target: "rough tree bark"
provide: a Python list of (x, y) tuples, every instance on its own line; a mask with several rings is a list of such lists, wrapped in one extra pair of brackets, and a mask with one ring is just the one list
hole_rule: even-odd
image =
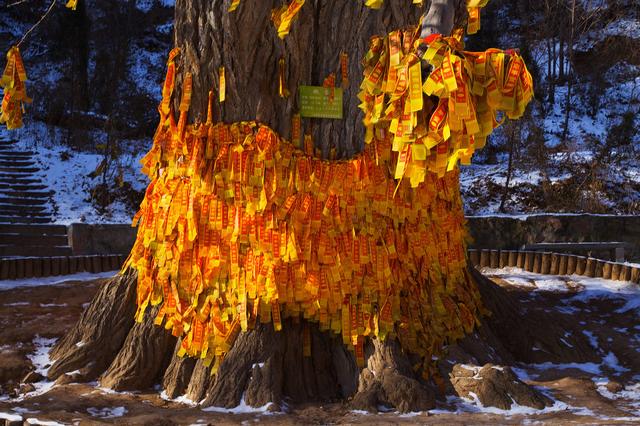
[[(176, 341), (163, 330), (152, 325), (153, 312), (143, 323), (134, 325), (132, 318), (135, 307), (135, 276), (129, 273), (104, 287), (73, 330), (51, 352), (55, 362), (48, 374), (53, 379), (80, 368), (81, 379), (92, 380), (99, 376), (101, 384), (120, 390), (148, 388), (159, 381), (170, 398), (183, 395), (204, 405), (231, 407), (238, 405), (242, 398), (250, 405), (261, 406), (270, 402), (277, 408), (289, 402), (351, 400), (354, 407), (376, 410), (379, 405), (392, 406), (401, 411), (424, 410), (434, 406), (436, 387), (414, 374), (411, 355), (404, 353), (396, 341), (370, 341), (366, 348), (366, 368), (359, 370), (353, 356), (336, 337), (319, 331), (317, 325), (286, 321), (281, 332), (275, 332), (271, 325), (260, 325), (240, 336), (213, 377), (200, 360), (175, 357)], [(360, 60), (367, 50), (370, 36), (418, 24), (419, 15), (426, 12), (404, 0), (386, 0), (382, 10), (372, 10), (357, 0), (307, 0), (285, 41), (278, 38), (270, 20), (271, 10), (282, 2), (271, 0), (243, 0), (236, 12), (227, 13), (230, 0), (177, 0), (176, 5), (175, 44), (182, 49), (178, 82), (187, 71), (193, 73), (193, 94), (190, 120), (205, 120), (208, 90), (217, 86), (217, 67), (225, 65), (227, 78), (227, 101), (221, 106), (216, 105), (215, 119), (229, 122), (256, 119), (288, 136), (291, 115), (297, 107), (296, 88), (298, 84), (320, 85), (329, 73), (338, 71), (340, 51), (348, 52), (351, 84), (345, 93), (344, 120), (318, 120), (303, 123), (306, 129), (312, 124), (314, 137), (325, 156), (334, 145), (340, 157), (351, 156), (361, 150), (364, 133), (356, 95), (362, 72)], [(509, 295), (472, 270), (493, 315), (477, 332), (449, 350), (482, 359), (511, 361), (515, 358), (526, 358), (534, 344), (544, 345), (550, 355), (562, 358), (552, 341), (546, 342), (534, 331), (538, 325), (525, 318)], [(431, 0), (423, 33), (449, 33), (456, 20), (464, 19), (465, 2), (460, 0)], [(287, 59), (286, 79), (292, 96), (283, 100), (278, 95), (278, 61), (281, 56)], [(305, 327), (309, 327), (312, 339), (312, 357), (304, 357), (302, 344)], [(587, 341), (574, 343), (574, 352), (589, 353)]]
[[(362, 72), (360, 61), (369, 48), (370, 36), (384, 34), (392, 30), (418, 24), (420, 15), (425, 12), (403, 0), (388, 0), (380, 10), (373, 10), (365, 6), (363, 1), (325, 0), (307, 0), (289, 34), (284, 40), (279, 39), (270, 19), (272, 9), (282, 4), (281, 0), (242, 1), (236, 12), (228, 13), (229, 0), (178, 0), (176, 4), (175, 45), (182, 49), (181, 62), (183, 74), (190, 71), (193, 75), (193, 94), (191, 108), (191, 120), (206, 118), (208, 90), (218, 87), (218, 66), (225, 66), (227, 77), (227, 100), (220, 106), (216, 105), (216, 118), (228, 122), (257, 119), (283, 135), (289, 135), (291, 117), (297, 106), (296, 85), (321, 85), (326, 76), (339, 70), (340, 52), (349, 54), (349, 73), (351, 84), (345, 92), (344, 120), (315, 120), (311, 123), (305, 120), (305, 129), (312, 123), (314, 139), (326, 157), (331, 146), (337, 147), (339, 157), (349, 157), (362, 150), (364, 135), (357, 95)], [(425, 26), (432, 32), (448, 33), (454, 25), (454, 17), (465, 19), (465, 2), (458, 0), (433, 0)], [(283, 56), (287, 62), (286, 80), (292, 96), (285, 99), (278, 97), (278, 61)]]

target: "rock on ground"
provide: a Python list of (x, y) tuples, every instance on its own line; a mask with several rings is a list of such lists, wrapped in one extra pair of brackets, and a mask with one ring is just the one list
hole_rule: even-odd
[(513, 403), (538, 409), (542, 409), (553, 404), (551, 400), (530, 386), (519, 380), (510, 367), (496, 366), (492, 364), (486, 364), (482, 367), (462, 364), (456, 364), (450, 374), (450, 380), (456, 392), (460, 397), (469, 398), (474, 394), (483, 406), (495, 407), (506, 410), (511, 409)]

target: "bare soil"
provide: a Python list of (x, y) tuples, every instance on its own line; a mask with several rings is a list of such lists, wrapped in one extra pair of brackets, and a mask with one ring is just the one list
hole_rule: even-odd
[[(438, 402), (439, 408), (428, 413), (401, 415), (392, 412), (373, 415), (355, 412), (344, 403), (292, 405), (285, 407), (287, 414), (262, 412), (236, 414), (204, 411), (197, 407), (162, 399), (158, 391), (116, 393), (99, 387), (98, 383), (57, 385), (44, 394), (27, 397), (8, 397), (34, 367), (28, 356), (37, 349), (33, 342), (38, 337), (59, 338), (72, 326), (106, 280), (66, 283), (61, 285), (23, 288), (0, 292), (0, 413), (20, 414), (24, 419), (52, 420), (64, 424), (129, 424), (133, 425), (246, 424), (257, 422), (272, 424), (518, 424), (525, 422), (556, 424), (640, 424), (640, 406), (638, 401), (625, 396), (618, 388), (638, 383), (640, 371), (640, 326), (635, 312), (616, 313), (623, 303), (608, 299), (600, 299), (587, 302), (571, 301), (568, 293), (538, 292), (513, 287), (496, 276), (493, 281), (512, 290), (533, 309), (547, 310), (563, 321), (570, 319), (575, 326), (572, 332), (585, 330), (597, 339), (598, 347), (593, 350), (596, 357), (614, 353), (620, 369), (611, 369), (603, 362), (599, 375), (591, 374), (583, 369), (552, 366), (515, 365), (530, 376), (522, 379), (529, 384), (546, 388), (546, 394), (568, 405), (570, 409), (539, 412), (535, 414), (520, 414), (516, 411), (492, 413), (477, 409), (454, 398)], [(617, 399), (606, 398), (598, 390), (596, 382), (607, 382)], [(578, 292), (581, 287), (567, 278), (567, 286)], [(119, 406), (124, 415), (109, 418)]]

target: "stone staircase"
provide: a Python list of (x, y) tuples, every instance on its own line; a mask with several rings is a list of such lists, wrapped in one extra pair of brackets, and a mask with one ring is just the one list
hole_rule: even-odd
[(1, 134), (0, 139), (0, 258), (17, 257), (67, 256), (73, 254), (68, 242), (66, 226), (56, 225), (51, 225), (51, 213), (49, 208), (52, 193), (37, 175), (39, 169), (32, 157), (32, 152), (18, 150), (13, 140)]
[(3, 138), (0, 142), (0, 223), (34, 224), (51, 223), (51, 214), (48, 206), (51, 194), (46, 185), (35, 175), (39, 170), (32, 157), (33, 152), (17, 150), (13, 141)]

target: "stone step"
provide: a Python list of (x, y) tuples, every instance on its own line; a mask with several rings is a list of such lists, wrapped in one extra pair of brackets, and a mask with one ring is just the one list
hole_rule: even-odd
[(0, 257), (12, 257), (16, 256), (27, 257), (39, 257), (62, 256), (69, 256), (73, 254), (70, 246), (55, 246), (33, 245), (6, 245), (2, 244), (0, 247)]
[(18, 233), (0, 233), (0, 242), (4, 245), (15, 245), (38, 246), (56, 247), (69, 246), (68, 237), (65, 235), (25, 235)]
[[(28, 192), (39, 191), (47, 189), (47, 185), (37, 184), (19, 184), (1, 183), (0, 181), (0, 191), (26, 191)], [(47, 192), (53, 192), (51, 191), (44, 191)]]
[[(9, 209), (5, 210), (0, 207), (0, 217), (7, 218), (13, 218), (18, 221), (0, 221), (0, 223), (11, 224), (16, 223), (21, 224), (42, 223), (49, 224), (52, 222), (51, 217), (51, 212), (47, 210), (21, 210)], [(30, 219), (45, 219), (45, 222), (35, 222), (27, 221)], [(0, 239), (0, 245), (2, 242)]]
[(0, 185), (0, 196), (10, 197), (29, 198), (42, 199), (48, 202), (50, 197), (54, 193), (51, 191), (38, 191), (36, 190), (32, 191), (28, 190), (15, 190), (11, 187), (3, 188)]
[(51, 223), (51, 217), (44, 217), (46, 216), (38, 217), (23, 217), (9, 216), (0, 214), (0, 224), (46, 224)]
[(0, 153), (0, 162), (11, 162), (12, 164), (15, 162), (30, 162), (34, 163), (35, 162), (32, 156), (30, 155), (6, 155), (1, 152)]
[(36, 176), (35, 176), (31, 173), (14, 173), (0, 172), (0, 181), (4, 181), (8, 182), (12, 180), (29, 180), (40, 181), (40, 179)]
[(0, 224), (22, 224), (26, 225), (35, 224), (48, 224), (52, 223), (52, 219), (50, 214), (35, 214), (25, 215), (8, 212), (0, 212)]
[(51, 212), (47, 206), (10, 206), (6, 204), (0, 204), (0, 216), (6, 216), (29, 217), (38, 217), (51, 216)]
[(4, 196), (0, 195), (0, 208), (3, 205), (26, 206), (37, 206), (49, 203), (48, 202), (48, 198), (34, 198), (12, 197)]
[(0, 165), (0, 173), (13, 174), (30, 174), (35, 173), (39, 171), (39, 168), (35, 167), (10, 166), (4, 166)]
[(39, 216), (50, 215), (47, 206), (19, 206), (3, 204), (0, 207), (0, 215), (6, 215), (29, 216)]
[[(40, 179), (32, 177), (19, 177), (11, 176), (4, 174), (0, 174), (0, 184), (18, 185), (35, 184), (42, 184), (42, 181)], [(22, 175), (25, 176), (31, 176), (29, 175)]]
[(16, 224), (14, 225), (0, 225), (0, 233), (7, 234), (14, 234), (29, 235), (40, 236), (57, 235), (66, 237), (67, 233), (67, 227), (64, 225), (24, 225)]
[(6, 158), (6, 159), (0, 156), (0, 166), (5, 167), (12, 167), (16, 168), (29, 167), (35, 166), (37, 164), (33, 161), (28, 159)]
[(30, 157), (35, 153), (31, 151), (23, 151), (7, 150), (3, 150), (0, 146), (0, 156), (24, 157)]

